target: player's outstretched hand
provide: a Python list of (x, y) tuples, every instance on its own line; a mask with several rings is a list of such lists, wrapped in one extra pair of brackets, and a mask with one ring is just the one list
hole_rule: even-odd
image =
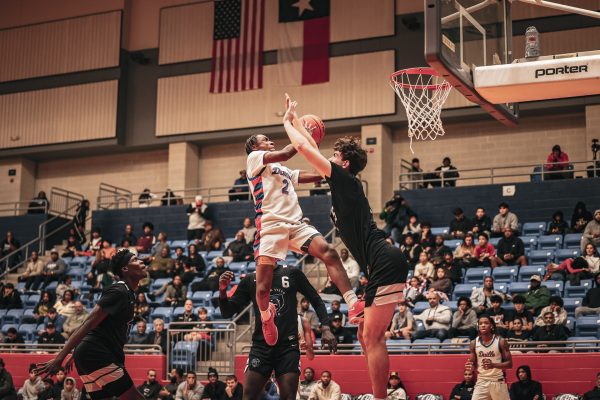
[(332, 353), (336, 353), (337, 351), (337, 340), (336, 338), (329, 329), (323, 329), (321, 333), (321, 339), (322, 347), (324, 348), (328, 348), (329, 352)]
[[(64, 359), (60, 356), (43, 363), (36, 364), (36, 371), (35, 369), (37, 375), (44, 375), (42, 379), (45, 379), (55, 375), (62, 366)], [(72, 367), (72, 359), (70, 354), (66, 365)]]
[(220, 276), (219, 281), (219, 290), (226, 290), (233, 279), (235, 274), (231, 271), (226, 271)]
[(283, 123), (288, 122), (292, 123), (291, 122), (296, 118), (297, 118), (296, 112), (296, 108), (298, 104), (296, 101), (291, 101), (291, 100), (287, 94), (286, 95), (286, 111), (283, 118)]

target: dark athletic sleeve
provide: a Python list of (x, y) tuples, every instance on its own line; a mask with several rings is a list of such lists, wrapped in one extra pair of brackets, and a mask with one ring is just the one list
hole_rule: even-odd
[(330, 321), (330, 317), (326, 309), (325, 305), (323, 301), (317, 292), (314, 288), (309, 282), (303, 272), (298, 269), (293, 269), (293, 277), (297, 284), (298, 290), (309, 302), (313, 306), (321, 324), (322, 325), (329, 325)]
[(231, 318), (234, 314), (243, 310), (252, 300), (254, 292), (250, 287), (250, 283), (253, 278), (253, 275), (247, 275), (240, 283), (234, 294), (231, 298), (223, 297), (219, 296), (219, 306), (222, 316), (226, 318)]
[(123, 313), (126, 313), (129, 305), (129, 298), (126, 292), (118, 288), (123, 284), (115, 284), (106, 289), (106, 290), (102, 295), (97, 305), (101, 307), (105, 313), (112, 317), (114, 317)]

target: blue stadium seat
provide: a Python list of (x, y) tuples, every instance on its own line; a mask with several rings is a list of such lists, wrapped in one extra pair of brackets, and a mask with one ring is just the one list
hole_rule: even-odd
[(386, 342), (386, 346), (395, 350), (403, 351), (407, 351), (410, 350), (411, 342), (411, 340), (405, 339), (388, 339)]
[(192, 298), (191, 298), (194, 305), (203, 306), (211, 305), (212, 291), (198, 291), (193, 293)]
[(85, 276), (85, 269), (82, 267), (72, 267), (67, 271), (67, 275), (72, 277), (73, 281), (83, 281), (83, 280)]
[(449, 227), (432, 227), (431, 230), (432, 235), (436, 236), (438, 235), (442, 235), (444, 236), (448, 234), (449, 232)]
[(413, 315), (417, 315), (422, 313), (425, 310), (429, 308), (430, 308), (429, 303), (426, 301), (420, 301), (415, 304), (415, 306), (412, 311)]
[[(599, 339), (593, 336), (572, 336), (574, 337), (570, 337), (566, 340), (569, 342), (586, 341), (595, 341)], [(587, 348), (594, 349), (597, 347), (595, 343), (576, 343), (573, 345), (577, 348)], [(595, 350), (591, 350), (589, 351), (593, 351)]]
[(186, 240), (173, 240), (170, 247), (174, 250), (177, 247), (182, 247), (183, 249), (187, 249), (188, 243), (188, 241)]
[(256, 270), (256, 266), (255, 262), (249, 262), (246, 268), (246, 272), (248, 273), (255, 272)]
[(509, 289), (509, 287), (512, 282), (495, 282), (494, 285), (494, 289), (498, 291), (503, 293), (507, 293)]
[(24, 339), (33, 341), (37, 335), (37, 324), (33, 323), (31, 324), (21, 324), (18, 329), (18, 333), (22, 335)]
[(581, 306), (582, 302), (582, 298), (581, 297), (573, 298), (565, 297), (567, 298), (563, 298), (564, 306), (564, 308), (567, 312), (568, 316), (569, 316), (573, 317), (574, 315), (575, 309), (580, 306)]
[[(415, 339), (412, 344), (413, 346), (412, 346), (413, 350), (418, 350), (427, 351), (428, 347), (426, 346), (415, 346), (413, 345), (417, 345), (422, 344), (422, 345), (429, 344), (439, 344), (440, 340), (436, 338), (424, 338), (422, 339)], [(439, 345), (437, 346), (431, 346), (432, 349), (439, 349)]]
[(155, 280), (154, 281), (151, 285), (151, 290), (154, 291), (158, 290), (166, 284), (167, 284), (173, 280), (170, 278), (159, 278)]
[(74, 257), (69, 263), (69, 266), (72, 267), (79, 267), (83, 268), (87, 265), (88, 261), (88, 257), (86, 256), (76, 256), (78, 257)]
[(541, 264), (546, 265), (554, 259), (554, 250), (548, 249), (543, 250), (531, 250), (528, 257), (531, 264)]
[(9, 328), (14, 328), (18, 330), (18, 324), (10, 323), (3, 323), (2, 326), (2, 333), (5, 335)]
[(569, 298), (570, 297), (581, 297), (585, 296), (586, 292), (592, 287), (592, 280), (581, 280), (580, 285), (574, 286), (576, 285), (571, 285), (570, 281), (567, 281), (565, 285), (565, 297)]
[(544, 222), (528, 222), (523, 224), (522, 231), (522, 235), (541, 235), (546, 229), (546, 223)]
[(173, 314), (173, 312), (172, 308), (168, 307), (156, 307), (151, 313), (151, 319), (161, 318), (162, 319), (166, 322), (170, 322)]
[(514, 282), (509, 285), (509, 291), (511, 295), (526, 293), (529, 289), (530, 283), (528, 282)]
[(171, 352), (171, 364), (170, 368), (181, 368), (184, 370), (196, 370), (197, 354), (199, 342), (189, 342), (181, 341), (176, 343)]
[(183, 306), (179, 306), (174, 309), (172, 316), (173, 319), (175, 319), (179, 316), (184, 314), (184, 308)]
[(563, 238), (562, 235), (544, 235), (539, 237), (538, 244), (538, 250), (552, 249), (554, 250), (562, 248), (562, 242)]
[(564, 248), (574, 248), (579, 249), (581, 241), (582, 235), (581, 233), (569, 233), (571, 234), (567, 234), (564, 236), (564, 240), (563, 242)]
[(536, 265), (530, 265), (526, 266), (520, 267), (519, 271), (518, 280), (521, 282), (529, 282), (531, 276), (536, 275), (540, 275), (542, 278), (545, 273), (545, 268), (544, 266)]
[(526, 252), (532, 249), (537, 249), (538, 243), (538, 237), (536, 236), (522, 236), (521, 238), (522, 242), (523, 240), (524, 248)]
[(600, 338), (600, 316), (583, 316), (576, 319), (576, 326), (575, 330), (576, 336), (592, 336)]
[(3, 316), (2, 319), (3, 324), (19, 324), (22, 316), (23, 316), (24, 310), (22, 309), (12, 309), (7, 311), (6, 315)]
[(576, 322), (574, 317), (568, 316), (566, 326), (572, 334), (574, 334), (576, 325)]
[(26, 307), (35, 307), (39, 301), (40, 299), (40, 295), (38, 294), (33, 294), (29, 296), (28, 296), (26, 300), (25, 299), (24, 300), (25, 296), (22, 297), (23, 302)]
[(18, 282), (15, 287), (16, 290), (22, 293), (26, 292), (25, 291), (25, 288), (26, 282)]
[(450, 301), (443, 302), (443, 304), (449, 307), (452, 311), (453, 312), (457, 311), (458, 307), (457, 301), (450, 300)]
[(453, 300), (458, 300), (459, 297), (470, 297), (473, 290), (474, 289), (478, 287), (482, 286), (481, 282), (480, 284), (457, 284), (454, 289), (452, 297)]
[(562, 296), (563, 291), (564, 287), (564, 283), (561, 281), (553, 281), (550, 280), (542, 282), (542, 286), (546, 286), (550, 291), (552, 296), (553, 295)]
[(494, 237), (489, 239), (489, 243), (493, 245), (495, 247), (497, 247), (499, 242), (501, 238), (499, 237)]
[(467, 270), (464, 280), (464, 284), (465, 283), (473, 284), (471, 283), (483, 284), (483, 281), (486, 276), (490, 276), (492, 272), (492, 267), (482, 267), (480, 268), (471, 268)]
[(222, 256), (223, 251), (214, 250), (216, 251), (212, 251), (208, 252), (205, 258), (209, 262), (213, 260), (214, 258)]
[(237, 272), (242, 272), (245, 270), (247, 263), (248, 262), (233, 262), (229, 264), (229, 267), (232, 271)]
[(457, 247), (462, 243), (462, 240), (458, 240), (454, 239), (456, 240), (445, 240), (443, 244), (449, 247), (453, 250)]
[(37, 322), (37, 318), (35, 317), (33, 311), (35, 310), (32, 308), (28, 308), (24, 310), (24, 313), (22, 317), (21, 318), (21, 323), (35, 323)]
[(494, 282), (500, 282), (509, 283), (517, 280), (519, 269), (517, 266), (506, 266), (504, 267), (497, 267), (493, 270), (492, 275), (494, 279)]
[(559, 249), (555, 251), (555, 262), (558, 264), (569, 258), (575, 258), (579, 256), (580, 254), (580, 250), (578, 249)]
[(55, 292), (58, 285), (58, 282), (56, 281), (52, 281), (54, 282), (51, 282), (43, 289), (51, 292)]

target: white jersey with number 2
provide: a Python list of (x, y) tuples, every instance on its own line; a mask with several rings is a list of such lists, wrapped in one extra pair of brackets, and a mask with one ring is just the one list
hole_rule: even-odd
[(299, 205), (295, 188), (298, 184), (299, 171), (290, 169), (278, 163), (273, 163), (265, 165), (263, 161), (266, 151), (254, 151), (248, 155), (247, 162), (247, 173), (248, 179), (253, 195), (257, 215), (263, 228), (280, 222), (291, 223), (298, 223), (302, 217), (302, 211)]

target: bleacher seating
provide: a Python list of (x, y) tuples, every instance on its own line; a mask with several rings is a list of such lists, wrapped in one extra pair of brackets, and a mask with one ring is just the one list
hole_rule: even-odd
[(578, 318), (577, 317), (575, 330), (576, 336), (592, 336), (600, 339), (600, 316), (582, 316)]
[(566, 248), (568, 249), (559, 249), (555, 251), (555, 262), (558, 264), (562, 263), (565, 260), (569, 258), (575, 258), (579, 256), (580, 254), (580, 250), (578, 249), (570, 249)]
[(545, 267), (540, 265), (531, 265), (529, 266), (524, 266), (519, 269), (518, 280), (520, 282), (529, 282), (530, 278), (534, 275), (538, 275), (543, 276), (545, 273)]
[(527, 222), (523, 224), (522, 229), (522, 234), (525, 235), (541, 235), (546, 229), (546, 223), (544, 222)]
[(544, 250), (548, 249), (555, 250), (562, 248), (562, 242), (563, 238), (562, 235), (541, 235), (538, 240), (538, 250)]
[(467, 270), (465, 275), (464, 282), (469, 284), (474, 283), (481, 284), (486, 276), (490, 276), (492, 272), (492, 267), (483, 267), (481, 268), (471, 268)]
[(574, 248), (579, 249), (582, 236), (582, 234), (580, 233), (569, 233), (571, 234), (566, 234), (564, 238), (564, 248)]
[(542, 285), (547, 287), (550, 291), (552, 295), (561, 296), (562, 298), (563, 289), (565, 284), (561, 281), (553, 281), (547, 280), (549, 281), (542, 282)]
[(592, 287), (592, 280), (582, 280), (579, 285), (573, 285), (568, 281), (566, 282), (565, 287), (565, 291), (564, 296), (568, 298), (571, 297), (583, 297), (587, 291)]
[(538, 243), (538, 236), (524, 236), (520, 238), (523, 242), (524, 246), (524, 248), (526, 252), (533, 249), (537, 249)]
[(546, 265), (550, 262), (554, 260), (554, 250), (550, 249), (546, 249), (542, 250), (531, 250), (528, 256), (530, 264), (539, 264)]
[(519, 268), (515, 266), (507, 266), (503, 267), (496, 267), (493, 271), (492, 275), (494, 279), (494, 282), (501, 283), (508, 283), (516, 281), (518, 276)]
[(566, 297), (568, 298), (563, 298), (564, 306), (564, 308), (569, 316), (574, 316), (575, 309), (580, 306), (581, 306), (582, 298), (572, 298)]

